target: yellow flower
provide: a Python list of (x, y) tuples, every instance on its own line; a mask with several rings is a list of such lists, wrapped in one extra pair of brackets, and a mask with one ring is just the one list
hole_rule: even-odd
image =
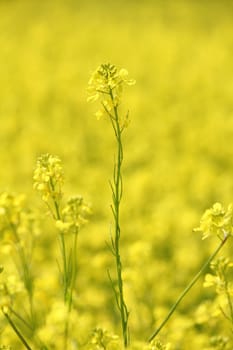
[(203, 286), (207, 288), (208, 287), (217, 286), (222, 288), (222, 282), (220, 278), (218, 277), (220, 276), (215, 276), (211, 274), (206, 274), (204, 284), (203, 282)]
[(171, 345), (170, 343), (164, 344), (159, 340), (153, 340), (150, 344), (146, 346), (143, 350), (169, 350)]
[(35, 190), (36, 190), (41, 194), (43, 201), (48, 202), (51, 197), (54, 200), (59, 200), (62, 195), (61, 188), (64, 182), (64, 176), (61, 161), (58, 157), (50, 154), (43, 154), (38, 158), (35, 169), (33, 178), (34, 182), (33, 186)]
[(221, 238), (225, 237), (227, 235), (232, 234), (232, 204), (229, 205), (227, 209), (225, 209), (221, 203), (215, 203), (212, 208), (206, 210), (202, 217), (200, 222), (200, 226), (198, 228), (194, 229), (194, 231), (203, 233), (202, 239), (204, 239), (210, 236), (215, 235)]
[(56, 222), (56, 226), (60, 232), (61, 231), (62, 233), (66, 233), (69, 232), (70, 229), (72, 225), (73, 224), (68, 222), (64, 222), (61, 220), (57, 220)]
[(133, 79), (128, 79), (128, 71), (126, 69), (122, 68), (123, 69), (120, 69), (119, 73), (119, 77), (121, 78), (124, 83), (130, 86), (131, 85), (133, 85), (137, 82)]
[(82, 226), (87, 222), (87, 218), (91, 211), (90, 212), (90, 207), (86, 204), (81, 196), (73, 196), (68, 200), (67, 204), (62, 211), (62, 220), (60, 220), (56, 221), (56, 225), (59, 230), (63, 233), (74, 232), (72, 233), (77, 233)]
[(97, 112), (97, 119), (102, 115), (104, 111), (110, 113), (113, 109), (113, 108), (118, 106), (120, 102), (123, 88), (124, 85), (135, 85), (135, 80), (128, 78), (128, 71), (123, 68), (118, 71), (117, 67), (111, 64), (101, 64), (92, 75), (89, 81), (87, 90), (89, 95), (87, 99), (88, 102), (93, 102), (97, 100), (102, 96), (103, 100), (101, 101), (102, 105), (102, 109)]
[(207, 275), (206, 273), (205, 280), (203, 286), (206, 287), (215, 287), (217, 293), (220, 294), (224, 294), (227, 290), (231, 295), (232, 289), (232, 283), (229, 281), (228, 270), (233, 267), (233, 263), (227, 258), (223, 257), (219, 257), (211, 263), (210, 267), (213, 272), (213, 274), (208, 273)]
[(116, 335), (111, 333), (104, 329), (100, 328), (95, 328), (93, 331), (92, 336), (89, 343), (95, 346), (95, 349), (118, 349), (119, 347), (119, 337)]
[(22, 193), (18, 195), (13, 193), (4, 192), (0, 194), (0, 227), (2, 231), (8, 228), (12, 225), (18, 225), (20, 221), (20, 219), (21, 213), (23, 209), (23, 205), (25, 201), (25, 197)]

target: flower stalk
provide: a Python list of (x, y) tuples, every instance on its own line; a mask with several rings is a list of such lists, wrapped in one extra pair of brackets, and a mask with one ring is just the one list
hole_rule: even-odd
[(15, 324), (9, 315), (8, 312), (4, 306), (2, 309), (2, 311), (8, 322), (16, 334), (17, 336), (20, 340), (26, 349), (31, 350), (33, 349), (31, 348), (26, 340), (20, 331), (16, 326)]
[(105, 113), (109, 118), (114, 131), (117, 147), (117, 152), (113, 174), (113, 179), (110, 183), (112, 195), (112, 202), (111, 209), (113, 214), (114, 224), (114, 237), (111, 237), (111, 244), (110, 249), (115, 259), (117, 286), (115, 286), (109, 272), (108, 273), (109, 277), (114, 293), (117, 307), (120, 313), (122, 333), (124, 346), (126, 348), (129, 344), (130, 340), (128, 323), (129, 317), (129, 312), (125, 301), (122, 274), (122, 265), (120, 247), (121, 230), (120, 217), (120, 207), (123, 191), (122, 168), (123, 156), (122, 133), (128, 125), (128, 114), (123, 118), (120, 117), (119, 112), (119, 106), (121, 99), (123, 87), (125, 85), (132, 85), (136, 82), (132, 79), (128, 79), (128, 74), (127, 70), (123, 69), (118, 70), (114, 65), (108, 64), (102, 64), (94, 73), (91, 78), (88, 85), (88, 90), (89, 94), (88, 101), (95, 101), (99, 98), (102, 98), (101, 103), (101, 108), (96, 114), (98, 119)]
[(61, 276), (63, 291), (63, 300), (66, 307), (66, 318), (64, 328), (64, 350), (68, 348), (70, 314), (72, 310), (73, 302), (73, 296), (77, 274), (77, 244), (78, 234), (81, 227), (87, 221), (86, 216), (89, 212), (89, 207), (84, 202), (82, 196), (75, 196), (70, 198), (64, 207), (61, 200), (63, 195), (62, 190), (64, 179), (63, 171), (60, 159), (56, 156), (49, 154), (43, 154), (38, 158), (36, 168), (34, 174), (34, 188), (42, 195), (42, 199), (47, 206), (55, 222), (58, 233), (62, 261)]
[(202, 239), (205, 239), (210, 236), (215, 236), (220, 239), (220, 243), (212, 254), (203, 265), (199, 271), (194, 277), (181, 294), (170, 310), (165, 318), (157, 329), (150, 337), (148, 340), (150, 342), (156, 337), (166, 324), (181, 302), (185, 296), (190, 290), (198, 280), (205, 270), (213, 260), (225, 244), (229, 237), (232, 236), (233, 228), (233, 208), (231, 204), (225, 209), (221, 203), (215, 203), (212, 208), (206, 210), (202, 217), (200, 221), (200, 226), (193, 231), (197, 232), (202, 233)]
[[(121, 235), (120, 218), (120, 206), (123, 190), (122, 176), (121, 171), (123, 159), (122, 135), (122, 130), (120, 129), (118, 113), (117, 107), (114, 107), (114, 119), (112, 120), (114, 127), (115, 134), (117, 143), (117, 160), (114, 166), (113, 184), (111, 184), (112, 196), (113, 202), (111, 208), (113, 213), (115, 229), (115, 234), (114, 241), (112, 241), (112, 249), (114, 253), (115, 259), (117, 276), (118, 286), (118, 291), (114, 290), (118, 308), (120, 312), (121, 318), (121, 323), (124, 342), (124, 346), (127, 347), (129, 344), (129, 335), (128, 324), (129, 312), (127, 306), (125, 302), (123, 288), (122, 269), (122, 265), (120, 251), (120, 239)], [(114, 102), (112, 94), (110, 90), (111, 101)]]
[(205, 271), (209, 265), (213, 260), (222, 248), (223, 247), (230, 236), (231, 235), (226, 235), (221, 241), (213, 253), (207, 260), (203, 265), (199, 271), (190, 282), (180, 295), (170, 310), (165, 318), (153, 334), (149, 337), (148, 342), (150, 342), (157, 336), (167, 323), (172, 315), (186, 295), (191, 289), (199, 279), (201, 276)]

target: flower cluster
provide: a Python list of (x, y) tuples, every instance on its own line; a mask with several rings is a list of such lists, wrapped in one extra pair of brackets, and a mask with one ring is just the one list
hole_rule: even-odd
[(29, 246), (34, 236), (38, 236), (40, 232), (37, 219), (35, 213), (25, 207), (25, 195), (5, 192), (0, 195), (0, 230), (4, 235), (5, 243), (20, 243), (21, 247), (24, 246), (24, 247)]
[(230, 349), (227, 347), (228, 341), (229, 343), (229, 338), (224, 336), (218, 335), (211, 337), (210, 340), (211, 349), (220, 349), (218, 350)]
[(23, 195), (17, 195), (12, 193), (4, 192), (0, 194), (0, 229), (3, 231), (7, 229), (11, 225), (15, 225), (15, 226), (19, 225), (21, 213), (23, 208), (23, 205), (25, 201), (25, 196)]
[(23, 284), (18, 277), (14, 274), (4, 275), (4, 272), (3, 274), (0, 283), (0, 305), (1, 309), (7, 310), (11, 307), (12, 303), (15, 298), (17, 294), (22, 293), (24, 292)]
[(166, 345), (164, 344), (159, 340), (156, 339), (154, 340), (148, 345), (143, 349), (146, 350), (169, 350), (171, 345), (170, 343), (166, 344)]
[(92, 75), (89, 81), (87, 90), (89, 95), (87, 100), (92, 102), (98, 100), (102, 95), (102, 108), (95, 113), (98, 119), (105, 113), (103, 112), (111, 113), (111, 111), (119, 105), (124, 85), (135, 85), (135, 80), (128, 78), (128, 71), (123, 68), (119, 70), (114, 65), (110, 64), (101, 64)]
[(62, 331), (63, 329), (63, 325), (65, 324), (67, 316), (67, 309), (63, 302), (59, 301), (55, 301), (52, 306), (47, 315), (46, 318), (45, 324), (39, 329), (38, 334), (41, 340), (49, 346), (49, 347), (54, 349), (59, 347), (63, 342), (63, 335)]
[(74, 232), (72, 233), (77, 233), (81, 227), (82, 226), (87, 222), (87, 217), (90, 212), (90, 208), (84, 201), (82, 196), (72, 196), (68, 201), (66, 205), (62, 211), (62, 220), (57, 220), (56, 223), (57, 228), (63, 233)]
[(231, 290), (231, 293), (233, 293), (233, 286), (228, 280), (228, 270), (233, 267), (233, 262), (231, 262), (228, 258), (220, 257), (219, 258), (212, 262), (210, 266), (212, 271), (213, 271), (213, 274), (209, 274), (211, 273), (206, 274), (204, 283), (204, 287), (210, 287), (214, 286), (216, 289), (217, 294), (227, 293), (226, 292), (226, 290)]
[(109, 349), (118, 349), (119, 347), (119, 340), (118, 336), (115, 335), (110, 333), (106, 330), (101, 328), (97, 328), (95, 329), (94, 330), (92, 336), (90, 340), (90, 349), (96, 350)]
[(206, 210), (202, 217), (200, 222), (200, 226), (198, 228), (194, 229), (194, 231), (203, 233), (202, 239), (204, 239), (212, 235), (217, 236), (222, 239), (223, 238), (227, 235), (231, 235), (233, 231), (233, 221), (232, 204), (229, 205), (227, 209), (225, 209), (221, 203), (215, 203), (212, 208)]
[(62, 193), (61, 189), (64, 182), (64, 177), (63, 170), (61, 164), (61, 160), (56, 156), (47, 153), (40, 156), (37, 161), (36, 166), (33, 178), (34, 182), (34, 186), (33, 184), (34, 189), (41, 193), (43, 201), (48, 202), (50, 198), (54, 201), (58, 201), (62, 198)]

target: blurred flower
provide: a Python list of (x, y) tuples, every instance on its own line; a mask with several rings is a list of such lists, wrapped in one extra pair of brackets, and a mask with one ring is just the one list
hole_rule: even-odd
[(96, 328), (95, 330), (94, 328), (90, 341), (90, 345), (91, 345), (95, 346), (90, 348), (94, 350), (114, 349), (119, 349), (119, 337), (115, 335), (110, 333), (106, 330), (101, 328)]
[(229, 205), (227, 209), (224, 208), (221, 203), (215, 203), (212, 208), (206, 210), (200, 221), (200, 226), (193, 231), (197, 232), (202, 232), (203, 234), (202, 239), (204, 239), (210, 236), (215, 235), (221, 238), (226, 236), (227, 235), (232, 234), (232, 204)]
[(210, 287), (214, 286), (216, 287), (218, 291), (222, 291), (224, 288), (224, 281), (221, 280), (219, 276), (215, 276), (211, 274), (209, 274), (209, 273), (205, 275), (205, 280), (203, 284), (204, 287)]
[(11, 274), (7, 276), (3, 275), (1, 278), (0, 289), (0, 307), (3, 308), (5, 307), (7, 309), (11, 306), (12, 302), (16, 296), (16, 295), (21, 293), (25, 290), (23, 284), (15, 274)]
[(146, 350), (169, 350), (171, 346), (171, 344), (170, 343), (166, 344), (166, 345), (161, 342), (162, 341), (155, 339), (157, 340), (154, 340), (148, 345), (143, 349)]
[(42, 201), (48, 202), (50, 198), (56, 201), (61, 199), (62, 193), (61, 188), (64, 182), (64, 176), (61, 161), (58, 157), (47, 153), (40, 156), (37, 161), (36, 165), (36, 169), (35, 169), (33, 178), (34, 182), (33, 188), (42, 194)]
[(64, 327), (67, 321), (67, 317), (69, 317), (69, 331), (70, 329), (69, 337), (67, 340), (67, 349), (77, 349), (80, 347), (76, 347), (77, 339), (80, 334), (77, 330), (77, 325), (79, 321), (77, 312), (73, 309), (70, 313), (63, 301), (57, 299), (53, 301), (53, 302), (46, 315), (44, 324), (42, 324), (37, 333), (41, 341), (47, 345), (46, 349), (64, 350)]
[(23, 205), (25, 200), (25, 196), (21, 194), (19, 195), (14, 194), (12, 193), (4, 192), (0, 194), (0, 229), (3, 230), (9, 227), (9, 225), (18, 225), (20, 220), (20, 214), (23, 208)]
[(230, 339), (227, 337), (219, 335), (215, 335), (217, 336), (212, 336), (210, 339), (210, 345), (214, 347), (216, 349), (222, 350), (226, 349), (227, 344), (228, 344)]
[[(9, 251), (10, 244), (15, 243), (20, 244), (21, 248), (26, 245), (29, 248), (33, 241), (33, 237), (37, 236), (40, 232), (36, 215), (30, 210), (25, 207), (25, 195), (3, 192), (0, 196), (0, 229), (4, 235), (4, 245), (1, 245), (1, 253), (6, 247)], [(18, 245), (17, 250), (20, 249)]]
[(204, 287), (210, 287), (214, 286), (216, 288), (216, 292), (219, 294), (228, 292), (232, 293), (233, 288), (232, 283), (229, 282), (228, 272), (229, 268), (233, 267), (233, 263), (227, 258), (223, 257), (219, 257), (211, 263), (210, 267), (213, 272), (213, 274), (207, 273), (209, 274), (206, 274), (204, 283)]
[(90, 208), (84, 201), (82, 196), (72, 196), (68, 201), (66, 205), (62, 211), (62, 219), (64, 220), (57, 220), (56, 223), (57, 228), (64, 233), (71, 232), (72, 232), (76, 233), (87, 221), (87, 216), (91, 213)]

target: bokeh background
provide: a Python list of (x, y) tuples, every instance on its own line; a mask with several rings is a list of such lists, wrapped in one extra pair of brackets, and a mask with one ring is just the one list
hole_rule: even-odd
[[(42, 215), (45, 229), (38, 250), (37, 274), (47, 282), (50, 296), (57, 267), (52, 268), (53, 250), (56, 257), (57, 243), (54, 239), (55, 230), (45, 212), (45, 208), (32, 188), (32, 176), (37, 157), (42, 153), (56, 154), (62, 159), (66, 180), (64, 190), (65, 196), (80, 193), (91, 203), (93, 214), (79, 238), (79, 270), (77, 306), (83, 328), (100, 325), (120, 334), (119, 322), (106, 270), (113, 270), (113, 259), (106, 245), (112, 221), (110, 208), (111, 196), (108, 182), (112, 175), (115, 147), (114, 137), (108, 118), (97, 121), (94, 115), (98, 105), (86, 103), (86, 88), (89, 77), (99, 64), (108, 62), (127, 69), (131, 78), (137, 79), (136, 85), (125, 90), (122, 112), (129, 110), (131, 122), (124, 136), (124, 194), (122, 206), (122, 252), (126, 296), (129, 306), (132, 338), (143, 340), (149, 336), (184, 287), (217, 243), (214, 239), (206, 242), (192, 229), (198, 225), (203, 211), (217, 201), (227, 204), (232, 201), (233, 191), (233, 21), (233, 1), (185, 0), (181, 1), (157, 0), (98, 1), (70, 0), (0, 0), (0, 165), (0, 190), (27, 194), (29, 203)], [(211, 300), (211, 292), (204, 290), (200, 281), (181, 306), (164, 332), (164, 338), (176, 345), (175, 349), (192, 349), (203, 348), (208, 345), (207, 323), (199, 325), (196, 314), (204, 301)], [(232, 248), (228, 247), (226, 254), (231, 254)]]

